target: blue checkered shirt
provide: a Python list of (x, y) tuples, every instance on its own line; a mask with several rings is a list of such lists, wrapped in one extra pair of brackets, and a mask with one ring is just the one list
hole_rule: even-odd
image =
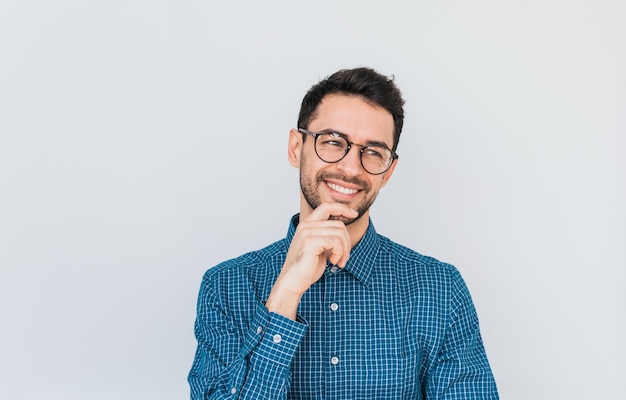
[(193, 399), (498, 399), (498, 393), (482, 343), (477, 316), (468, 290), (458, 271), (452, 266), (419, 254), (376, 233), (371, 221), (365, 235), (352, 250), (346, 267), (341, 269), (329, 264), (324, 274), (302, 297), (296, 321), (268, 312), (264, 304), (285, 260), (298, 220), (297, 214), (290, 224), (287, 237), (263, 249), (217, 265), (205, 273), (199, 293), (195, 330), (198, 346), (188, 378)]

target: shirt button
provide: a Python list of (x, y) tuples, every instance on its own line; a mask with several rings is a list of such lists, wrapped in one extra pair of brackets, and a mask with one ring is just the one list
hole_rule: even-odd
[(333, 266), (330, 268), (330, 272), (332, 273), (336, 273), (339, 269), (337, 266)]
[(337, 311), (339, 307), (338, 304), (334, 303), (333, 302), (330, 306), (330, 309), (333, 311)]
[(258, 333), (256, 334), (261, 334), (263, 331), (263, 327), (259, 326), (256, 331)]
[(235, 394), (237, 393), (237, 389), (233, 387), (232, 389), (231, 387), (230, 393), (234, 395)]
[(273, 342), (277, 344), (281, 342), (282, 340), (282, 338), (280, 334), (275, 334), (273, 337)]
[(335, 356), (334, 355), (331, 359), (331, 364), (336, 365), (339, 363), (339, 358)]

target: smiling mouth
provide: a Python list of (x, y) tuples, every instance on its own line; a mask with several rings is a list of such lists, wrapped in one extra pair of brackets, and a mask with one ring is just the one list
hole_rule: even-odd
[(355, 194), (356, 193), (360, 191), (357, 189), (352, 189), (341, 186), (333, 183), (327, 182), (326, 181), (327, 186), (331, 188), (333, 190), (342, 194), (349, 195)]

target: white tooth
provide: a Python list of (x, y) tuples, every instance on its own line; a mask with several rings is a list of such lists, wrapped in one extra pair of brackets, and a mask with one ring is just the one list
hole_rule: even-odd
[(328, 183), (328, 186), (332, 188), (332, 189), (344, 194), (353, 194), (357, 192), (359, 190), (345, 188), (336, 184)]

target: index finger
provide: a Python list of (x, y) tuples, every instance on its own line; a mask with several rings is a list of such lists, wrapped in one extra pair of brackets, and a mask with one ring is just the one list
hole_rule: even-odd
[(331, 216), (340, 217), (351, 218), (355, 218), (358, 216), (358, 212), (345, 204), (339, 203), (322, 203), (308, 216), (307, 220), (316, 221), (328, 220)]

